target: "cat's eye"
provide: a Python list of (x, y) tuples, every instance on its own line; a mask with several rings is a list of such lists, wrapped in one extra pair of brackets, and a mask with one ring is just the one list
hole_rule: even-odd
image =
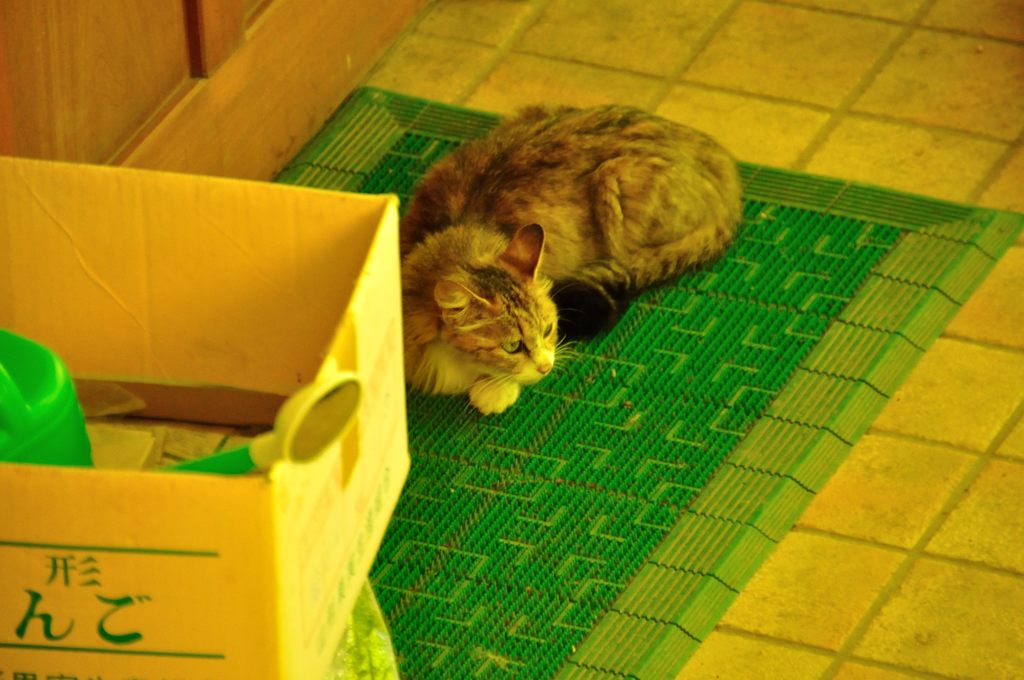
[(549, 323), (546, 327), (544, 331), (544, 337), (548, 336), (552, 333), (553, 329), (553, 323)]
[(517, 340), (509, 342), (503, 344), (502, 347), (507, 353), (512, 354), (519, 352), (522, 348), (522, 344), (521, 340)]

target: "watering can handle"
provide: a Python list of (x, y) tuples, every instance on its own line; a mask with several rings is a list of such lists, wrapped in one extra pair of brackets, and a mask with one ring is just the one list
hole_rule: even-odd
[(312, 461), (347, 432), (352, 424), (361, 399), (362, 389), (357, 377), (353, 373), (333, 371), (292, 394), (279, 409), (272, 431), (257, 436), (246, 446), (178, 464), (161, 469), (171, 471), (206, 472), (233, 475), (268, 469), (276, 462), (283, 459), (298, 462)]
[(341, 371), (331, 373), (302, 388), (291, 395), (280, 408), (276, 417), (273, 431), (276, 451), (265, 445), (257, 438), (251, 451), (254, 462), (258, 467), (265, 469), (278, 459), (285, 459), (297, 462), (306, 462), (318, 457), (328, 446), (342, 437), (353, 423), (362, 397), (362, 388), (356, 374)]

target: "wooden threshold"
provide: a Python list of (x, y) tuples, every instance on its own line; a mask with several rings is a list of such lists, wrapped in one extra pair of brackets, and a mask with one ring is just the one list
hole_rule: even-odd
[(374, 0), (273, 0), (248, 29), (243, 44), (221, 64), (209, 79), (193, 79), (187, 92), (174, 95), (168, 105), (111, 161), (126, 166), (202, 174), (266, 180), (275, 176), (321, 126), (403, 28), (427, 2), (423, 0), (391, 0), (385, 3)]

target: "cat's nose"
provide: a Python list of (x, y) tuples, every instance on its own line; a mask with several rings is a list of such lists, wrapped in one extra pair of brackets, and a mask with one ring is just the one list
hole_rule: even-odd
[(549, 362), (539, 363), (537, 367), (538, 372), (544, 375), (549, 374), (553, 367), (553, 364)]

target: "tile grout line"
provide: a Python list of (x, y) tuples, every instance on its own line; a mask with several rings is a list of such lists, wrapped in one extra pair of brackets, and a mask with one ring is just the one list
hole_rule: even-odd
[(792, 99), (780, 95), (776, 95), (759, 92), (749, 92), (733, 86), (694, 80), (687, 80), (680, 75), (679, 79), (672, 85), (685, 85), (696, 89), (719, 93), (736, 95), (764, 102), (803, 108), (819, 113), (831, 113), (834, 109), (826, 105)]
[[(903, 118), (893, 115), (858, 110), (847, 112), (848, 117), (862, 118), (867, 120), (901, 125), (907, 127), (911, 127), (928, 131), (947, 134), (964, 139), (977, 140), (1003, 145), (1014, 145), (1018, 142), (1004, 138), (999, 137), (986, 133), (929, 123), (915, 121), (909, 118)], [(962, 203), (968, 201), (957, 201)]]
[(852, 656), (847, 662), (857, 663), (862, 665), (885, 670), (890, 670), (914, 678), (920, 678), (932, 680), (953, 680), (953, 676), (947, 676), (932, 672), (903, 666), (887, 662), (862, 657)]
[[(684, 85), (705, 91), (734, 95), (764, 102), (804, 109), (818, 113), (831, 113), (836, 110), (830, 106), (764, 93), (746, 91), (736, 87), (681, 78), (674, 85)], [(851, 117), (861, 118), (872, 121), (912, 127), (972, 140), (979, 140), (1004, 145), (1009, 144), (1014, 145), (1018, 142), (984, 133), (929, 123), (922, 123), (888, 114), (863, 111), (855, 111), (847, 114)], [(631, 71), (624, 71), (631, 74), (644, 75)]]
[[(939, 337), (991, 350), (1022, 354), (1024, 354), (1024, 347), (1003, 344), (999, 342), (978, 339), (965, 336), (955, 333), (949, 333), (944, 331)], [(1010, 247), (1016, 247), (1011, 245)]]
[(909, 548), (849, 534), (843, 534), (838, 532), (797, 523), (791, 528), (791, 533), (800, 533), (823, 538), (834, 539), (838, 542), (865, 547), (871, 547), (906, 556), (909, 552)]
[[(901, 19), (882, 16), (859, 13), (853, 11), (807, 5), (789, 0), (754, 0), (765, 4), (769, 4), (807, 10), (818, 13), (867, 20), (871, 20), (896, 26), (901, 26), (913, 20), (914, 14), (905, 19)], [(980, 40), (986, 40), (1014, 46), (1024, 46), (1024, 40), (979, 33), (973, 33), (966, 29), (925, 24), (921, 23), (920, 28), (927, 31)]]
[(974, 561), (964, 558), (960, 558), (933, 552), (925, 551), (922, 556), (934, 561), (945, 563), (951, 565), (975, 570), (1003, 577), (1007, 577), (1019, 579), (1024, 579), (1024, 573), (1001, 567), (997, 567), (983, 562)]
[(925, 24), (920, 28), (931, 32), (944, 34), (952, 36), (989, 41), (1015, 47), (1019, 47), (1024, 46), (1024, 40), (1021, 40), (1000, 36), (970, 32), (970, 30), (951, 27), (945, 27)]
[(971, 203), (978, 204), (981, 195), (991, 187), (999, 177), (1017, 152), (1024, 147), (1024, 128), (1017, 137), (1017, 138), (1008, 144), (1001, 155), (994, 161), (972, 190), (967, 194), (966, 201)]
[(723, 10), (711, 23), (705, 31), (692, 46), (689, 53), (663, 80), (662, 84), (651, 97), (648, 102), (648, 110), (653, 112), (662, 104), (674, 85), (680, 82), (683, 74), (696, 60), (733, 16), (744, 0), (733, 0), (731, 4)]
[(463, 105), (495, 71), (508, 55), (514, 51), (514, 47), (520, 40), (524, 34), (528, 31), (538, 22), (552, 0), (536, 0), (534, 6), (512, 33), (495, 48), (495, 52), (480, 71), (453, 99), (452, 104)]
[[(797, 524), (793, 527), (792, 532), (811, 535), (836, 541), (842, 543), (864, 547), (871, 547), (908, 556), (911, 549), (873, 539), (841, 533), (806, 525)], [(1024, 573), (1007, 568), (994, 566), (983, 562), (931, 552), (924, 550), (922, 556), (942, 562), (958, 566), (970, 568), (1006, 577), (1024, 578)]]
[(919, 444), (937, 447), (952, 452), (968, 455), (974, 458), (984, 455), (984, 452), (978, 451), (967, 447), (936, 439), (929, 438), (918, 435), (913, 435), (872, 425), (870, 426), (865, 434), (869, 434)]
[(584, 60), (580, 58), (568, 56), (553, 56), (527, 49), (514, 49), (509, 49), (509, 54), (532, 57), (541, 60), (583, 66), (599, 70), (617, 73), (653, 81), (663, 81), (668, 77), (656, 73), (641, 71), (635, 69), (616, 66)]
[(923, 558), (932, 557), (924, 550), (994, 457), (995, 453), (1024, 416), (1024, 400), (1023, 398), (986, 448), (985, 452), (976, 459), (950, 493), (942, 507), (936, 512), (928, 526), (908, 552), (905, 558), (878, 592), (877, 596), (845, 639), (830, 665), (821, 676), (820, 680), (832, 680), (842, 663), (853, 657), (853, 650), (862, 640), (871, 624), (896, 592), (901, 589), (910, 571)]
[[(714, 629), (720, 633), (791, 650), (830, 658), (834, 656), (835, 651), (825, 647), (787, 639), (731, 626), (727, 624), (720, 624)], [(912, 677), (936, 680), (951, 680), (950, 677), (926, 671), (904, 667), (893, 663), (857, 657), (851, 657), (850, 661), (888, 670), (897, 671)]]
[(830, 7), (823, 7), (805, 4), (788, 0), (755, 0), (764, 4), (780, 6), (822, 14), (865, 20), (870, 20), (897, 26), (902, 26), (907, 22), (911, 21), (914, 15), (912, 14), (905, 19), (862, 13)]
[(925, 0), (908, 20), (903, 24), (903, 28), (847, 94), (834, 110), (830, 117), (818, 131), (790, 167), (800, 170), (805, 170), (808, 164), (847, 115), (851, 113), (851, 108), (868, 89), (885, 67), (889, 65), (897, 52), (920, 26), (920, 22), (937, 0)]
[(718, 623), (714, 631), (751, 640), (769, 643), (775, 646), (831, 657), (835, 652), (827, 647), (778, 637), (737, 627), (728, 624)]
[(1021, 465), (1024, 465), (1024, 459), (1018, 455), (1007, 454), (1007, 453), (996, 452), (993, 457), (993, 460), (997, 460), (1006, 463), (1013, 463)]

